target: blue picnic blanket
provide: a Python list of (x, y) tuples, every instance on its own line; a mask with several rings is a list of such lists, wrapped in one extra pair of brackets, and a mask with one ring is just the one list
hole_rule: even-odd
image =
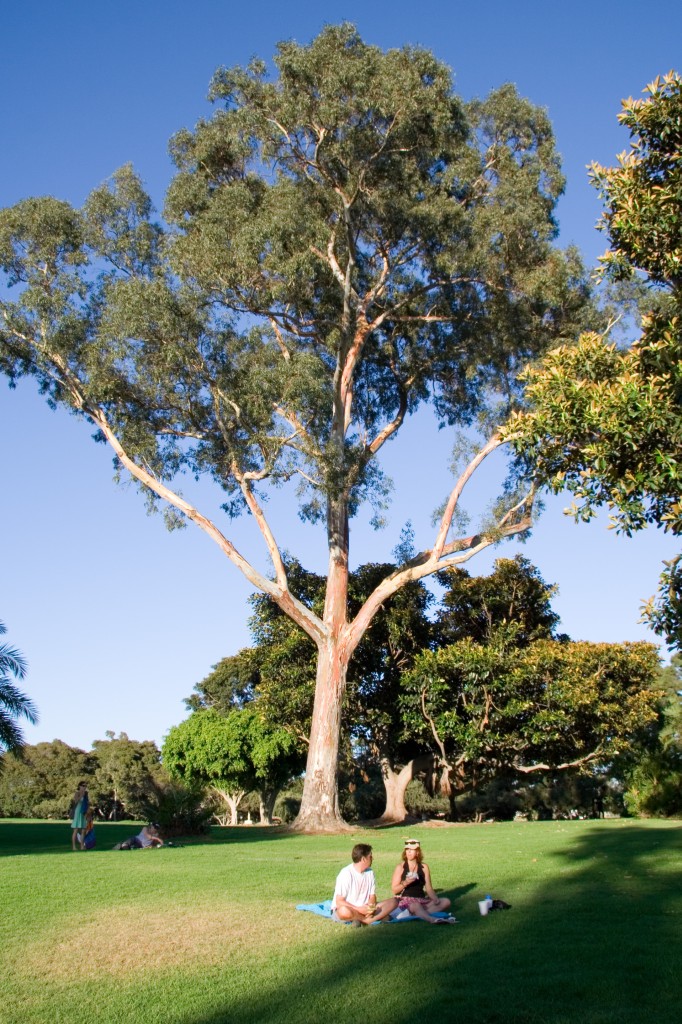
[(327, 900), (319, 903), (303, 904), (296, 905), (296, 909), (299, 910), (311, 912), (320, 916), (331, 918), (331, 900)]
[[(330, 919), (332, 914), (331, 907), (331, 900), (326, 900), (318, 903), (300, 904), (296, 906), (296, 910), (306, 911)], [(406, 913), (406, 916), (391, 917), (384, 919), (387, 923), (402, 923), (409, 920), (414, 921), (420, 919)], [(449, 917), (448, 912), (436, 912), (432, 916), (445, 918)], [(380, 925), (383, 921), (373, 922)], [(351, 923), (349, 922), (338, 922), (341, 923)]]

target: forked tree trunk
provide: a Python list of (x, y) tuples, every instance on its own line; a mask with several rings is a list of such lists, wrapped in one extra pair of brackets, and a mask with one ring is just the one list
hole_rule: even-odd
[(217, 787), (212, 787), (215, 793), (222, 799), (229, 809), (230, 825), (238, 825), (238, 807), (245, 794), (245, 790), (232, 792), (221, 789)]
[(405, 795), (408, 784), (421, 772), (431, 770), (435, 759), (430, 755), (422, 755), (408, 762), (400, 771), (396, 772), (386, 758), (381, 759), (381, 771), (386, 793), (386, 804), (385, 809), (379, 820), (384, 823), (394, 822), (398, 823), (404, 821), (407, 816), (407, 810), (405, 804)]

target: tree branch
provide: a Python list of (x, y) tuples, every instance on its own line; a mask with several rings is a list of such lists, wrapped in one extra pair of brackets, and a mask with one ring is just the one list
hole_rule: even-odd
[(315, 643), (320, 643), (326, 638), (328, 630), (323, 621), (291, 594), (284, 578), (279, 573), (277, 584), (263, 575), (251, 565), (222, 533), (213, 522), (201, 514), (197, 509), (159, 480), (149, 471), (138, 465), (127, 453), (121, 444), (100, 407), (90, 407), (81, 399), (78, 407), (95, 422), (114, 451), (118, 459), (133, 477), (187, 517), (208, 535), (229, 559), (256, 588), (266, 594), (309, 635)]
[(590, 753), (582, 757), (570, 762), (566, 762), (556, 765), (551, 765), (544, 763), (540, 763), (528, 766), (524, 766), (514, 762), (513, 768), (522, 773), (527, 774), (538, 771), (557, 771), (577, 767), (590, 762), (600, 757), (603, 752), (603, 745), (601, 742), (596, 749)]

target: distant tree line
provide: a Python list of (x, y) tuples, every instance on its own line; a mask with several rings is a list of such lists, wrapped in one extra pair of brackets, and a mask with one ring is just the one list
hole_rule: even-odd
[(0, 778), (0, 814), (6, 817), (65, 818), (70, 814), (72, 797), (79, 781), (85, 781), (88, 787), (90, 804), (100, 818), (114, 820), (145, 817), (149, 798), (167, 779), (161, 765), (160, 753), (154, 741), (132, 741), (123, 731), (118, 737), (109, 731), (105, 739), (95, 741), (89, 753), (71, 746), (60, 740), (25, 746), (20, 754), (7, 754)]

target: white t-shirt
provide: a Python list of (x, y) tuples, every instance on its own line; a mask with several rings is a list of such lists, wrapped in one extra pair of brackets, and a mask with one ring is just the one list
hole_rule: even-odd
[(336, 909), (337, 896), (343, 898), (350, 904), (356, 907), (364, 906), (368, 903), (369, 899), (375, 892), (375, 877), (371, 867), (362, 872), (356, 870), (355, 865), (351, 863), (340, 871), (337, 877), (332, 902), (332, 910)]

